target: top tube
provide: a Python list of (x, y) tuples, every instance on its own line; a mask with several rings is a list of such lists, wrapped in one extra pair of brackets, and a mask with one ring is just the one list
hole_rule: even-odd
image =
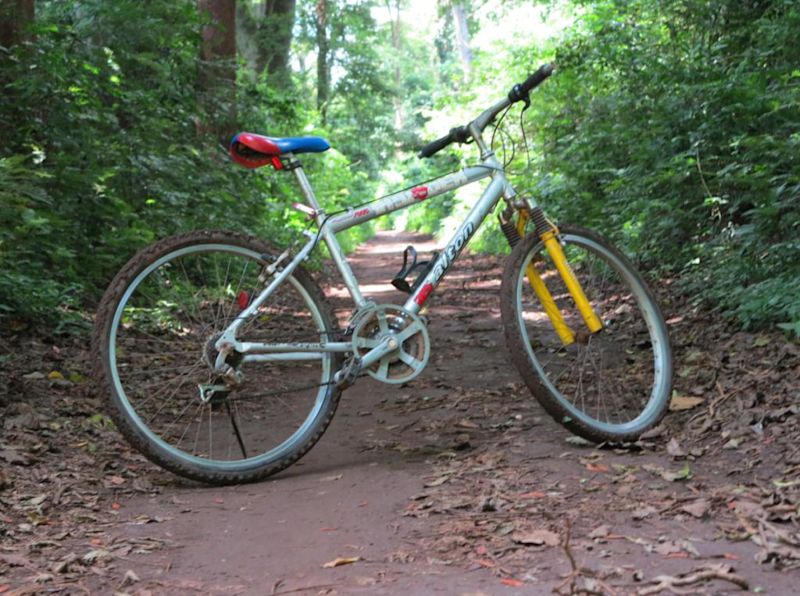
[(445, 175), (425, 184), (395, 193), (373, 203), (333, 217), (325, 225), (335, 233), (345, 230), (375, 218), (436, 196), (490, 176), (496, 171), (496, 167), (489, 164), (468, 167), (460, 171)]

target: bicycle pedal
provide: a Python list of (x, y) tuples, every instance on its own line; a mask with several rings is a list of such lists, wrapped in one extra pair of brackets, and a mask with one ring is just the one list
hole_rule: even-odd
[(346, 361), (344, 365), (334, 376), (334, 382), (338, 388), (343, 390), (351, 386), (357, 378), (362, 368), (361, 357), (355, 356)]

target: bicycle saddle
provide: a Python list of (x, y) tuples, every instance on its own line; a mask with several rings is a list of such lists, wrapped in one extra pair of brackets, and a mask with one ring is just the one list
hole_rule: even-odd
[(314, 153), (323, 152), (330, 148), (330, 144), (322, 137), (296, 137), (274, 138), (247, 132), (242, 132), (233, 137), (229, 149), (232, 159), (243, 166), (250, 168), (257, 168), (271, 163), (276, 169), (282, 169), (283, 165), (280, 159), (281, 155), (292, 153)]

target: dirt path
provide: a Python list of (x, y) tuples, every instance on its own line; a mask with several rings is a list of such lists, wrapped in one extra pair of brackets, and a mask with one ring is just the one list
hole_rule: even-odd
[[(800, 358), (795, 344), (769, 346), (749, 335), (766, 353), (762, 367), (752, 350), (738, 385), (729, 388), (725, 370), (739, 370), (734, 349), (697, 351), (697, 320), (670, 319), (679, 359), (678, 394), (697, 395), (701, 408), (672, 414), (662, 428), (630, 449), (610, 449), (578, 444), (532, 400), (508, 361), (500, 329), (498, 297), (502, 258), (470, 256), (459, 263), (430, 301), (431, 362), (420, 378), (405, 386), (385, 386), (365, 378), (345, 393), (333, 423), (318, 445), (298, 464), (270, 480), (255, 485), (215, 488), (186, 483), (131, 454), (101, 422), (84, 424), (102, 445), (93, 451), (73, 438), (63, 451), (61, 468), (50, 461), (60, 455), (31, 452), (25, 437), (35, 435), (40, 444), (57, 444), (46, 431), (53, 421), (39, 412), (34, 429), (14, 424), (4, 452), (19, 459), (0, 470), (0, 504), (7, 505), (0, 557), (0, 592), (24, 594), (61, 587), (68, 592), (152, 594), (546, 594), (555, 590), (629, 594), (655, 587), (658, 575), (695, 593), (736, 593), (744, 581), (750, 589), (772, 594), (794, 594), (800, 561), (798, 451), (789, 449), (798, 435), (797, 412), (787, 401), (797, 387)], [(435, 247), (420, 237), (382, 232), (354, 255), (353, 264), (367, 294), (380, 303), (402, 303), (403, 297), (387, 283), (400, 265), (402, 249), (411, 241), (423, 255)], [(751, 416), (718, 419), (724, 409), (749, 398), (755, 386), (748, 374), (762, 383), (771, 379), (775, 397), (749, 406), (761, 426), (753, 430)], [(10, 482), (11, 464), (28, 473), (47, 462), (54, 471), (28, 474), (48, 488), (39, 496), (33, 481)], [(74, 413), (76, 379), (52, 388)], [(342, 287), (326, 290), (345, 317)], [(746, 339), (707, 328), (730, 347)], [(87, 486), (80, 470), (93, 465), (96, 484)], [(29, 520), (39, 498), (38, 510), (49, 518), (38, 525)], [(6, 409), (7, 421), (24, 417), (13, 404)], [(323, 566), (337, 559), (359, 559), (330, 569)], [(77, 501), (72, 516), (54, 511)], [(709, 381), (702, 376), (715, 366), (718, 373)], [(45, 381), (26, 379), (22, 388)]]
[[(146, 567), (136, 569), (144, 586), (152, 585), (154, 591), (199, 587), (203, 592), (252, 594), (333, 591), (337, 593), (397, 593), (418, 594), (464, 592), (496, 584), (490, 572), (483, 570), (464, 576), (463, 570), (427, 563), (424, 557), (413, 556), (418, 550), (413, 537), (426, 523), (402, 515), (411, 498), (423, 490), (426, 477), (432, 473), (428, 458), (440, 453), (435, 445), (428, 451), (410, 427), (420, 420), (401, 415), (394, 406), (413, 400), (444, 395), (446, 391), (388, 387), (370, 379), (362, 379), (345, 393), (333, 422), (320, 442), (298, 465), (261, 484), (228, 488), (170, 487), (154, 497), (133, 499), (123, 504), (130, 518), (162, 519), (161, 523), (129, 527), (133, 535), (164, 538), (176, 546), (141, 561)], [(401, 303), (404, 296), (388, 284), (399, 262), (398, 257), (412, 237), (380, 235), (354, 255), (351, 261), (368, 297), (380, 303)], [(334, 287), (327, 290), (342, 318), (347, 316), (344, 287)], [(334, 568), (323, 568), (327, 561), (359, 557), (359, 562)], [(406, 450), (393, 448), (404, 437), (419, 444)], [(433, 333), (447, 326), (447, 322), (433, 326)], [(427, 250), (426, 244), (415, 243), (420, 250)]]

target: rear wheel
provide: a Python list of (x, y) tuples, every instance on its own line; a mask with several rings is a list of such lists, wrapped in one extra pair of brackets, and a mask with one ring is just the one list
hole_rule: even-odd
[[(221, 333), (265, 286), (258, 278), (274, 251), (256, 238), (225, 232), (192, 232), (160, 241), (136, 255), (116, 277), (103, 298), (98, 311), (94, 341), (96, 375), (110, 403), (112, 417), (125, 437), (150, 460), (180, 475), (211, 483), (238, 483), (258, 480), (289, 466), (309, 450), (321, 436), (334, 414), (341, 393), (331, 382), (340, 365), (341, 355), (328, 353), (299, 360), (243, 361), (241, 353), (228, 355), (226, 362), (241, 371), (245, 380), (231, 386), (212, 368), (217, 357), (215, 343)], [(334, 318), (316, 283), (299, 267), (237, 332), (238, 341), (276, 343), (299, 342), (312, 343), (334, 339)]]
[[(544, 408), (560, 423), (573, 432), (595, 442), (634, 440), (660, 420), (667, 409), (671, 393), (672, 359), (666, 326), (653, 294), (627, 258), (601, 235), (582, 228), (565, 226), (559, 231), (564, 253), (603, 327), (599, 332), (590, 333), (540, 239), (534, 235), (527, 236), (513, 250), (505, 269), (501, 293), (501, 305), (505, 335), (512, 359), (527, 385)], [(566, 323), (576, 335), (576, 342), (564, 346), (528, 281), (528, 267), (534, 267), (547, 286)]]

